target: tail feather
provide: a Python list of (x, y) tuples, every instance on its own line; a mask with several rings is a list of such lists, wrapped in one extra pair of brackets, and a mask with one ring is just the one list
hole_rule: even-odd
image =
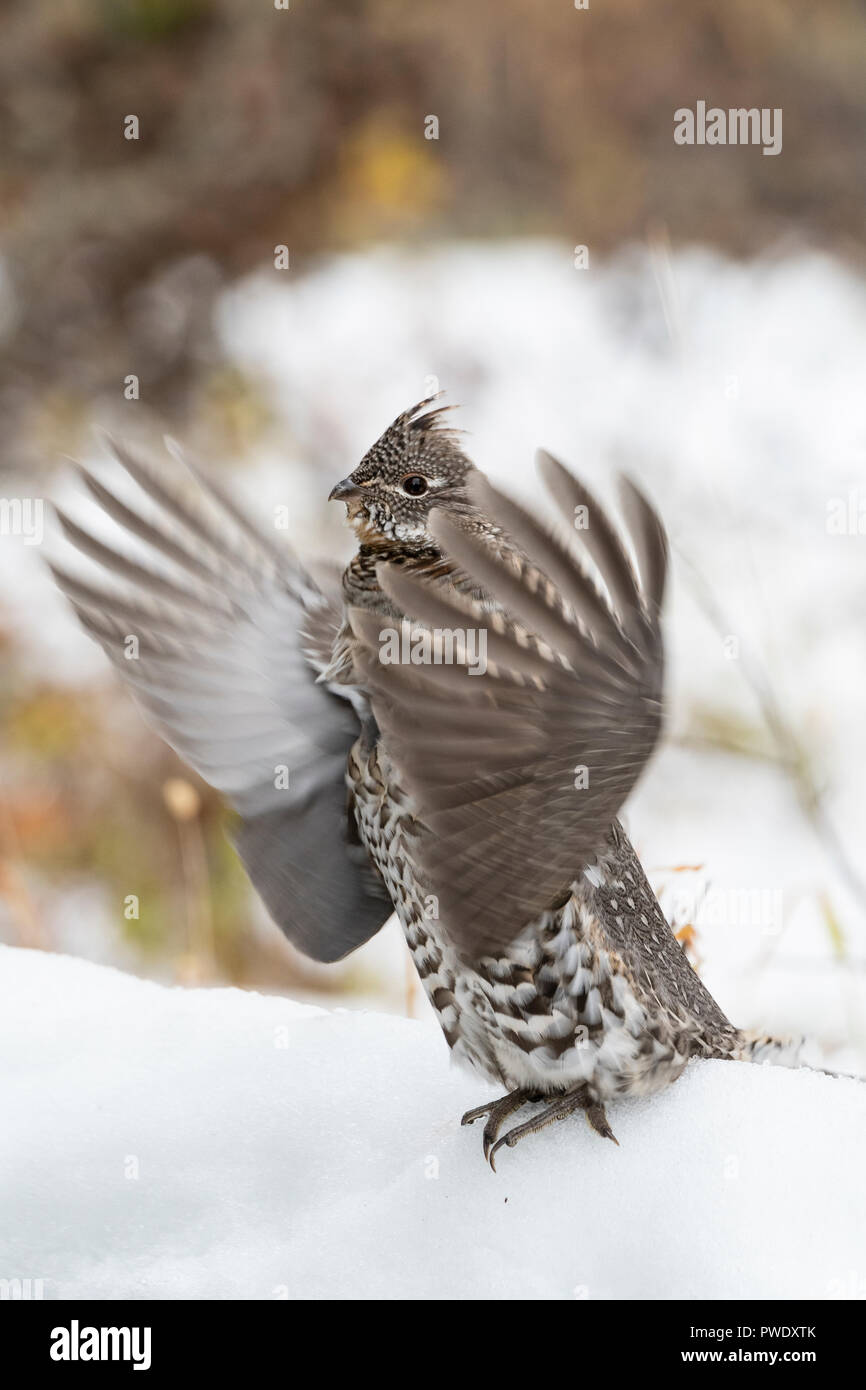
[(803, 1060), (802, 1054), (806, 1038), (779, 1039), (772, 1036), (751, 1031), (740, 1031), (737, 1035), (737, 1042), (730, 1056), (734, 1059), (763, 1065), (767, 1064), (792, 1068), (807, 1065)]
[(804, 1036), (782, 1039), (752, 1030), (740, 1030), (732, 1028), (729, 1032), (716, 1032), (710, 1040), (705, 1035), (691, 1055), (722, 1060), (737, 1060), (751, 1063), (792, 1068), (804, 1068), (827, 1076), (866, 1081), (866, 1078), (817, 1066), (807, 1060), (803, 1054), (806, 1048), (807, 1040)]
[(803, 1061), (802, 1054), (806, 1038), (781, 1039), (755, 1031), (733, 1029), (717, 1032), (711, 1039), (703, 1038), (694, 1054), (716, 1059), (745, 1061), (762, 1065), (766, 1064), (793, 1068), (807, 1064)]

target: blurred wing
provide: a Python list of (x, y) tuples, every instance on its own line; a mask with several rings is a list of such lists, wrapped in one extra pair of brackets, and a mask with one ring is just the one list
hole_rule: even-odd
[(235, 841), (249, 876), (275, 922), (304, 953), (318, 960), (337, 960), (376, 933), (391, 912), (390, 899), (353, 834), (354, 824), (347, 814), (346, 763), (350, 747), (360, 732), (357, 691), (317, 683), (341, 620), (339, 590), (326, 575), (327, 595), (284, 550), (256, 529), (217, 485), (194, 468), (160, 469), (112, 441), (118, 460), (150, 500), (147, 518), (82, 469), (87, 489), (122, 532), (122, 551), (112, 548), (57, 511), (66, 538), (100, 567), (111, 584), (97, 587), (54, 565), (53, 574), (83, 623), (130, 685), (149, 722), (192, 768), (229, 800), (242, 819)]
[[(426, 830), (419, 842), (420, 863), (457, 947), (473, 958), (504, 948), (529, 922), (562, 899), (579, 872), (593, 862), (611, 823), (654, 749), (662, 722), (663, 649), (659, 618), (666, 570), (666, 543), (660, 521), (640, 491), (624, 480), (624, 506), (640, 580), (618, 534), (589, 492), (549, 455), (542, 455), (540, 471), (582, 548), (583, 556), (479, 476), (473, 483), (476, 504), (521, 550), (495, 546), (435, 513), (432, 528), (446, 554), (472, 582), (437, 586), (387, 566), (378, 569), (383, 587), (437, 653), (436, 631), (468, 631), (468, 659), (447, 665), (447, 648), (439, 647), (439, 664), (383, 664), (377, 644), (381, 622), (353, 609), (352, 625), (364, 645), (359, 658), (385, 744), (416, 801), (418, 818)], [(488, 601), (473, 601), (464, 590), (474, 586)], [(486, 670), (479, 669), (482, 635), (486, 645)]]

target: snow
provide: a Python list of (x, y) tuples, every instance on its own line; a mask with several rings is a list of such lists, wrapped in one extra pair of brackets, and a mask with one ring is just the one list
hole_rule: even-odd
[(866, 1199), (861, 1173), (866, 1131), (866, 1087), (853, 1080), (724, 1062), (696, 1063), (663, 1095), (609, 1107), (620, 1148), (598, 1138), (579, 1116), (500, 1154), (497, 1175), (483, 1163), (479, 1128), (460, 1128), (461, 1111), (489, 1097), (486, 1086), (450, 1067), (445, 1042), (435, 1025), (369, 1013), (333, 1011), (230, 989), (171, 989), (72, 958), (0, 947), (0, 1049), (4, 1111), (0, 1174), (5, 1213), (0, 1241), (0, 1277), (42, 1279), (46, 1298), (516, 1298), (551, 1299), (764, 1297), (849, 1298), (866, 1294)]

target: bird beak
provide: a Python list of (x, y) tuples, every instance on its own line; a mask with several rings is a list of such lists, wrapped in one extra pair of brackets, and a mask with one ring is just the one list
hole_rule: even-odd
[(337, 483), (330, 492), (328, 500), (337, 500), (347, 502), (361, 495), (361, 489), (350, 478), (346, 478)]

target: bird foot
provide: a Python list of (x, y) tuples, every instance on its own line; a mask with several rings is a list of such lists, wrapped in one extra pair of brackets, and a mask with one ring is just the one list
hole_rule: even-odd
[(488, 1116), (483, 1135), (483, 1145), (484, 1155), (495, 1171), (495, 1165), (492, 1161), (490, 1155), (504, 1121), (508, 1116), (528, 1103), (538, 1098), (535, 1094), (518, 1089), (496, 1101), (490, 1102), (465, 1113), (460, 1121), (462, 1125), (471, 1124), (484, 1115)]
[(485, 1158), (495, 1172), (495, 1153), (504, 1145), (513, 1148), (520, 1139), (534, 1133), (580, 1109), (584, 1110), (588, 1124), (601, 1136), (618, 1143), (609, 1125), (603, 1105), (593, 1099), (583, 1084), (575, 1090), (559, 1096), (534, 1118), (511, 1129), (500, 1139), (499, 1134), (503, 1123), (507, 1117), (525, 1105), (549, 1098), (536, 1093), (518, 1089), (499, 1099), (466, 1112), (461, 1119), (461, 1124), (469, 1124), (486, 1115), (487, 1119), (483, 1135), (483, 1149)]

